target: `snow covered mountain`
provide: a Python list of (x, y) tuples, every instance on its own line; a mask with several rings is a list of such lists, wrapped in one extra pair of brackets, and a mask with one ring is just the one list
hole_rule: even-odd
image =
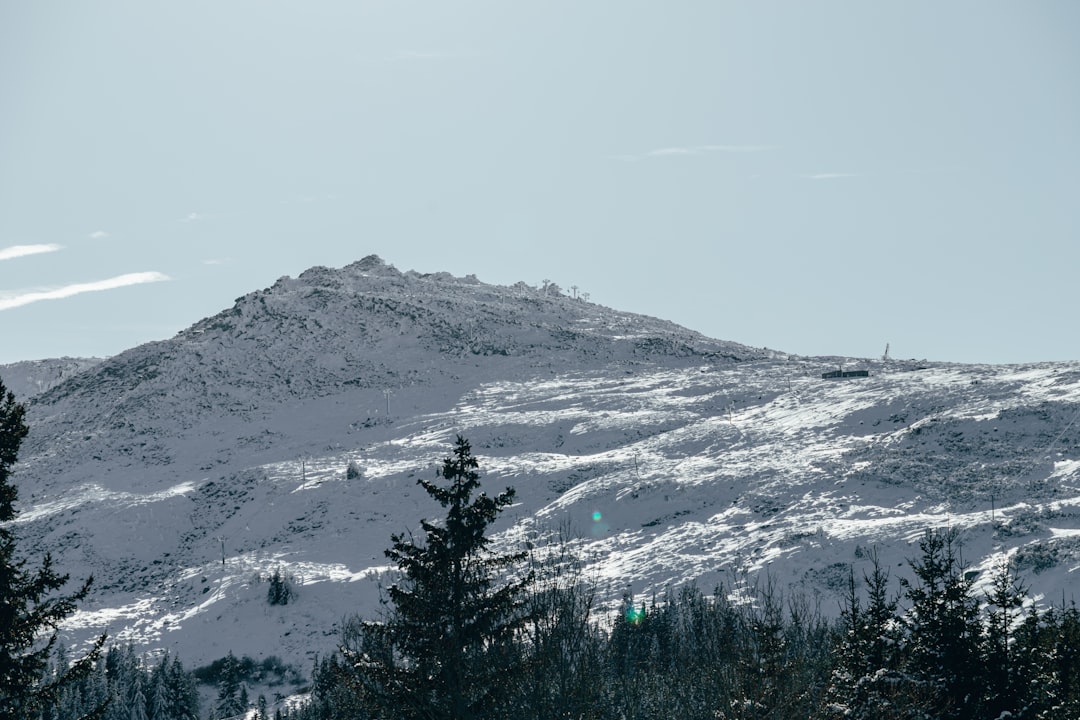
[(72, 376), (102, 361), (98, 358), (65, 358), (23, 361), (2, 366), (5, 386), (23, 401), (48, 390)]
[[(992, 366), (796, 357), (707, 338), (668, 322), (611, 310), (549, 288), (494, 286), (445, 274), (402, 273), (373, 256), (339, 270), (316, 268), (240, 298), (233, 307), (165, 341), (141, 346), (93, 365), (28, 398), (30, 434), (14, 479), (20, 488), (20, 546), (34, 556), (49, 549), (73, 578), (95, 575), (95, 593), (67, 628), (76, 641), (107, 629), (114, 640), (135, 642), (141, 650), (169, 649), (195, 665), (227, 654), (278, 655), (307, 667), (305, 658), (334, 648), (336, 627), (344, 615), (375, 612), (388, 537), (441, 514), (415, 482), (431, 475), (458, 432), (471, 439), (488, 489), (517, 488), (519, 502), (499, 521), (499, 540), (512, 547), (558, 533), (569, 534), (607, 600), (629, 591), (645, 597), (684, 581), (738, 587), (765, 571), (782, 585), (795, 584), (830, 613), (849, 566), (862, 567), (866, 548), (875, 545), (899, 575), (923, 529), (948, 525), (961, 529), (966, 560), (980, 571), (1010, 555), (1046, 603), (1080, 595), (1080, 363)], [(265, 578), (277, 568), (295, 577), (300, 595), (287, 607), (267, 604)], [(839, 365), (868, 375), (825, 379)]]

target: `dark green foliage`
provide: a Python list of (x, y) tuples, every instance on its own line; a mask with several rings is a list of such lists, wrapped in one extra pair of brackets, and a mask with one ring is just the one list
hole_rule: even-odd
[[(87, 654), (75, 662), (45, 672), (57, 644), (57, 625), (75, 612), (77, 603), (85, 598), (90, 588), (91, 578), (70, 596), (57, 594), (66, 584), (69, 577), (55, 572), (51, 555), (45, 554), (37, 570), (27, 568), (26, 561), (16, 558), (16, 536), (10, 523), (17, 515), (14, 505), (19, 493), (9, 479), (22, 441), (29, 431), (24, 421), (25, 411), (0, 381), (0, 718), (17, 718), (31, 720), (55, 707), (67, 687), (85, 676), (91, 671), (105, 641), (103, 634)], [(102, 706), (93, 709), (99, 715)]]
[(525, 669), (516, 641), (527, 620), (525, 601), (533, 574), (511, 580), (502, 579), (527, 557), (524, 553), (497, 555), (488, 550), (487, 530), (515, 495), (511, 488), (493, 498), (479, 491), (478, 463), (467, 440), (458, 436), (452, 456), (445, 459), (440, 474), (447, 484), (418, 480), (427, 493), (447, 511), (443, 522), (421, 521), (425, 541), (418, 543), (409, 535), (394, 535), (386, 555), (397, 565), (401, 578), (387, 590), (388, 614), (384, 622), (353, 622), (343, 647), (360, 695), (369, 699), (389, 717), (467, 720), (474, 718), (505, 717), (510, 689)]
[[(742, 720), (936, 720), (953, 717), (1025, 720), (1080, 718), (1080, 612), (1074, 607), (1053, 608), (1041, 614), (1028, 610), (1025, 589), (1006, 566), (995, 577), (984, 608), (978, 609), (952, 533), (927, 533), (920, 544), (921, 555), (909, 561), (914, 578), (899, 591), (890, 588), (889, 576), (872, 551), (872, 569), (858, 582), (852, 572), (839, 623), (831, 627), (803, 598), (786, 598), (767, 580), (760, 588), (731, 593), (721, 587), (708, 597), (690, 585), (643, 604), (627, 594), (621, 612), (610, 621), (593, 616), (593, 591), (564, 557), (553, 565), (540, 564), (528, 603), (528, 621), (504, 656), (524, 660), (523, 672), (506, 676), (507, 695), (489, 716), (522, 720), (633, 720), (637, 719)], [(418, 717), (411, 708), (389, 706), (356, 682), (356, 657), (391, 659), (388, 647), (378, 645), (386, 636), (366, 634), (358, 621), (345, 633), (367, 653), (328, 658), (316, 664), (311, 704), (283, 715), (283, 720)], [(942, 664), (957, 661), (959, 672)]]
[[(24, 421), (25, 411), (24, 407), (16, 402), (13, 394), (0, 382), (0, 523), (6, 523), (14, 519), (17, 513), (13, 505), (17, 497), (17, 489), (8, 482), (12, 467), (16, 463), (20, 446), (29, 431)], [(13, 536), (8, 528), (0, 526), (0, 537), (6, 541)]]
[(527, 658), (528, 668), (519, 693), (525, 701), (520, 709), (520, 717), (541, 719), (552, 717), (586, 718), (595, 716), (597, 709), (604, 706), (607, 698), (603, 684), (594, 679), (603, 676), (605, 635), (593, 624), (594, 591), (581, 575), (580, 564), (562, 545), (562, 550), (535, 564), (538, 579), (528, 600), (528, 622), (519, 653)]
[(904, 595), (910, 606), (904, 617), (908, 635), (907, 665), (914, 678), (923, 685), (933, 697), (930, 708), (937, 718), (972, 718), (979, 709), (981, 661), (979, 652), (982, 630), (978, 602), (972, 591), (973, 579), (966, 571), (961, 558), (955, 530), (939, 531), (927, 530), (920, 542), (921, 557), (909, 563), (915, 578), (914, 582), (903, 581)]
[(852, 570), (836, 636), (835, 664), (828, 692), (827, 714), (831, 717), (841, 717), (853, 720), (888, 720), (892, 718), (915, 718), (925, 711), (927, 702), (925, 687), (906, 672), (903, 650), (905, 642), (904, 628), (898, 612), (899, 595), (889, 590), (889, 576), (882, 566), (877, 552), (875, 548), (867, 553), (872, 565), (872, 573), (863, 575), (867, 598), (864, 606)]
[(199, 683), (218, 687), (228, 667), (234, 663), (243, 682), (273, 686), (277, 685), (302, 683), (300, 673), (294, 666), (284, 663), (278, 656), (270, 655), (259, 661), (245, 655), (239, 658), (234, 657), (230, 660), (228, 656), (216, 660), (207, 665), (192, 670), (192, 675)]
[(1016, 650), (1013, 656), (1023, 678), (1024, 700), (1029, 710), (1022, 716), (1045, 720), (1080, 717), (1080, 611), (1074, 606), (1053, 608), (1039, 616), (1029, 615), (1016, 631)]
[(230, 718), (240, 714), (248, 708), (246, 691), (242, 684), (243, 674), (239, 662), (231, 652), (223, 660), (218, 682), (218, 693), (214, 709), (214, 717), (219, 718)]
[(994, 575), (992, 587), (986, 598), (987, 605), (984, 632), (982, 640), (981, 656), (986, 683), (984, 702), (984, 714), (996, 718), (1003, 712), (1022, 706), (1027, 692), (1027, 686), (1034, 678), (1028, 677), (1024, 667), (1016, 656), (1016, 644), (1013, 629), (1021, 615), (1026, 595), (1026, 589), (1016, 576), (1011, 563), (1004, 563)]
[[(180, 661), (166, 656), (150, 669), (135, 654), (132, 646), (124, 648), (112, 647), (93, 666), (89, 672), (66, 685), (60, 694), (59, 700), (42, 715), (42, 720), (79, 720), (90, 716), (104, 720), (199, 720), (199, 702), (194, 680), (184, 669)], [(49, 673), (60, 673), (66, 665), (66, 651), (59, 645), (50, 664)]]
[(280, 569), (275, 569), (269, 580), (269, 586), (267, 594), (267, 600), (270, 605), (287, 605), (295, 596), (290, 576), (286, 574), (282, 573)]

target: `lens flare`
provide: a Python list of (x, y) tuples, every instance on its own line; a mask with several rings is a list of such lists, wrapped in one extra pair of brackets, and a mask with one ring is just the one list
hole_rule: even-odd
[(594, 511), (592, 515), (592, 520), (595, 522), (600, 522), (602, 519), (602, 515), (600, 511)]
[(625, 618), (628, 623), (635, 625), (639, 624), (645, 618), (646, 612), (644, 606), (637, 608), (630, 604), (625, 611)]

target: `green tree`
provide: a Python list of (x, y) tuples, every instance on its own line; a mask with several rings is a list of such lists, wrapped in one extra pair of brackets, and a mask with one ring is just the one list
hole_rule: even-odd
[(898, 612), (899, 597), (889, 590), (889, 572), (882, 566), (876, 547), (867, 554), (872, 564), (871, 574), (862, 574), (866, 592), (866, 603), (863, 607), (853, 569), (849, 574), (848, 587), (840, 617), (834, 667), (828, 696), (830, 715), (851, 720), (891, 720), (895, 718), (919, 717), (925, 703), (923, 686), (902, 670), (903, 660), (900, 650), (904, 643), (903, 628)]
[(526, 559), (526, 553), (494, 554), (489, 548), (488, 528), (515, 497), (511, 487), (493, 497), (479, 491), (478, 463), (467, 440), (458, 435), (451, 457), (445, 459), (439, 474), (447, 483), (443, 485), (421, 479), (417, 483), (448, 512), (442, 522), (421, 521), (424, 542), (416, 542), (410, 534), (393, 535), (391, 548), (384, 553), (399, 567), (399, 580), (387, 589), (388, 612), (383, 622), (356, 622), (342, 649), (359, 684), (358, 691), (390, 717), (466, 720), (507, 716), (505, 702), (526, 668), (517, 639), (528, 618), (526, 604), (533, 573), (509, 580), (513, 567)]
[(268, 603), (272, 605), (287, 605), (294, 596), (294, 592), (292, 586), (289, 575), (282, 573), (281, 568), (276, 568), (270, 578), (267, 599)]
[(1014, 627), (1021, 617), (1027, 596), (1026, 587), (1016, 574), (1012, 564), (1005, 560), (993, 575), (990, 591), (986, 593), (986, 626), (982, 644), (983, 667), (986, 678), (984, 712), (989, 716), (996, 717), (1007, 711), (1018, 711), (1027, 704), (1026, 695), (1035, 678), (1025, 676), (1025, 668), (1017, 656)]
[[(191, 675), (186, 672), (179, 658), (173, 658), (165, 671), (165, 680), (170, 709), (175, 720), (196, 720), (199, 716), (199, 695), (195, 681)], [(165, 659), (161, 662), (164, 667)]]
[(216, 718), (230, 718), (240, 714), (247, 709), (246, 692), (242, 686), (241, 667), (240, 663), (230, 650), (222, 664), (218, 682), (218, 693), (214, 713)]
[[(24, 420), (25, 409), (0, 381), (0, 718), (18, 718), (28, 720), (38, 717), (44, 709), (56, 704), (63, 688), (91, 671), (105, 641), (103, 634), (86, 655), (53, 675), (46, 672), (58, 640), (57, 628), (60, 622), (75, 612), (77, 603), (87, 597), (92, 579), (88, 579), (77, 591), (70, 595), (56, 594), (69, 580), (69, 575), (56, 573), (50, 554), (45, 555), (39, 568), (29, 570), (25, 560), (16, 558), (16, 537), (11, 523), (17, 514), (14, 504), (18, 497), (17, 488), (9, 481), (22, 442), (29, 432)], [(87, 717), (102, 714), (104, 704)]]
[(909, 563), (916, 582), (901, 581), (910, 608), (905, 618), (908, 634), (908, 668), (916, 678), (929, 686), (935, 696), (934, 715), (940, 718), (972, 718), (978, 712), (982, 691), (982, 668), (979, 651), (982, 631), (978, 602), (973, 593), (973, 574), (967, 572), (960, 555), (957, 530), (927, 530), (919, 544), (921, 557)]

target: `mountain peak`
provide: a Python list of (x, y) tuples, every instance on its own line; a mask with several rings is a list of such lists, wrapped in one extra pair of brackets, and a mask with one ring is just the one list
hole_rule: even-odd
[[(140, 346), (81, 371), (30, 400), (27, 419), (31, 429), (18, 469), (21, 537), (59, 558), (61, 570), (98, 579), (88, 609), (72, 622), (76, 639), (94, 636), (108, 623), (115, 639), (205, 662), (228, 652), (278, 652), (295, 660), (327, 649), (332, 625), (348, 613), (375, 609), (387, 540), (431, 513), (415, 481), (431, 472), (458, 432), (473, 442), (487, 487), (515, 486), (519, 497), (495, 541), (508, 546), (565, 527), (590, 576), (604, 579), (615, 605), (624, 587), (646, 596), (687, 581), (708, 586), (769, 568), (772, 577), (805, 583), (830, 606), (866, 547), (879, 546), (886, 565), (902, 567), (910, 539), (932, 525), (959, 527), (980, 570), (1011, 556), (1049, 598), (1080, 583), (1070, 570), (1080, 557), (1080, 370), (1075, 363), (1018, 367), (860, 362), (867, 376), (825, 380), (833, 359), (797, 358), (716, 340), (663, 320), (626, 313), (566, 295), (550, 284), (500, 286), (442, 273), (400, 272), (373, 255), (341, 269), (316, 267), (239, 298), (235, 305), (165, 341)], [(280, 566), (302, 578), (300, 598), (288, 617), (265, 609), (266, 590), (257, 581)]]
[(375, 254), (369, 254), (363, 258), (345, 267), (345, 270), (364, 273), (394, 275), (400, 275), (399, 271), (392, 265), (387, 264), (381, 257)]

